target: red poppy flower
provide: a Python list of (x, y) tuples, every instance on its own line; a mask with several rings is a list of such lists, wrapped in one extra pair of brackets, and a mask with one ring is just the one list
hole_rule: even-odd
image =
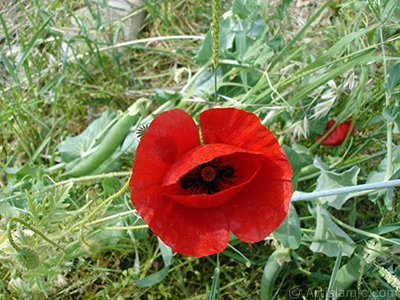
[[(349, 120), (337, 126), (320, 144), (325, 145), (340, 145), (344, 140), (347, 135), (348, 131), (349, 132), (352, 121), (350, 120)], [(334, 125), (336, 123), (334, 120), (330, 120), (327, 125), (326, 129), (323, 135), (317, 137), (315, 141), (316, 142), (322, 138)], [(354, 123), (352, 130), (350, 134), (350, 136), (354, 133), (356, 125)]]
[(240, 239), (246, 242), (257, 242), (265, 238), (281, 224), (287, 214), (292, 193), (292, 186), (291, 182), (292, 170), (284, 152), (271, 132), (263, 126), (256, 115), (232, 108), (217, 108), (207, 110), (200, 114), (200, 125), (204, 144), (200, 144), (199, 131), (191, 117), (181, 110), (175, 109), (159, 114), (153, 121), (145, 132), (137, 149), (130, 183), (132, 203), (151, 230), (176, 252), (191, 256), (205, 256), (222, 251), (228, 243), (231, 231)]

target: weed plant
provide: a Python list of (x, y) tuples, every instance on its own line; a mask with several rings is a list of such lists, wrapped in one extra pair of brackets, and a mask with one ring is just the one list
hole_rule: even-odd
[[(221, 2), (218, 66), (212, 66), (211, 1), (143, 0), (147, 14), (137, 41), (119, 40), (121, 19), (105, 25), (98, 17), (96, 31), (100, 36), (106, 28), (112, 28), (112, 39), (106, 41), (90, 37), (87, 19), (79, 21), (79, 33), (68, 41), (64, 34), (79, 8), (89, 7), (95, 17), (97, 4), (93, 1), (36, 1), (0, 2), (0, 189), (0, 299), (398, 299), (400, 273), (399, 200), (400, 152), (399, 144), (400, 70), (400, 4), (394, 0), (303, 2), (239, 0)], [(135, 131), (163, 111), (178, 107), (189, 113), (196, 119), (201, 111), (215, 106), (240, 108), (258, 115), (283, 146), (294, 170), (293, 183), (295, 191), (287, 220), (263, 242), (246, 244), (233, 237), (223, 253), (202, 258), (189, 257), (174, 253), (148, 229), (132, 205), (127, 185), (139, 140)], [(330, 119), (339, 124), (349, 120), (357, 128), (337, 146), (324, 146), (314, 140), (323, 134)], [(367, 188), (363, 184), (381, 185)]]

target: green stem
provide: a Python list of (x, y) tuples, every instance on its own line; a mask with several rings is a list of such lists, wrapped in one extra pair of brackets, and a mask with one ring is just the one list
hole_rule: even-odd
[(7, 231), (7, 236), (10, 244), (16, 251), (17, 252), (19, 253), (21, 250), (15, 243), (12, 236), (11, 231), (12, 224), (11, 223), (11, 219), (8, 224)]
[(67, 180), (61, 181), (52, 185), (53, 186), (46, 187), (45, 189), (35, 192), (36, 193), (45, 193), (58, 187), (61, 186), (69, 184), (78, 182), (93, 181), (106, 178), (121, 177), (127, 176), (131, 174), (131, 172), (113, 172), (109, 173), (96, 175), (92, 175), (76, 178), (71, 178)]
[(213, 0), (212, 21), (212, 26), (213, 46), (212, 50), (213, 56), (213, 65), (215, 70), (215, 72), (218, 67), (219, 63), (218, 58), (219, 60), (219, 26), (220, 6), (220, 0)]
[[(389, 179), (392, 175), (392, 128), (393, 124), (391, 120), (387, 120), (387, 140), (386, 144), (387, 150), (387, 164), (385, 180), (389, 180)], [(380, 23), (379, 28), (381, 43), (383, 63), (384, 75), (385, 80), (387, 80), (388, 79), (385, 50), (383, 36), (382, 27), (382, 23), (381, 25)], [(390, 102), (389, 95), (387, 91), (385, 91), (385, 104), (386, 106), (390, 106)]]
[(84, 224), (106, 205), (113, 201), (116, 198), (120, 196), (128, 189), (129, 185), (130, 179), (129, 179), (122, 188), (122, 189), (105, 200), (98, 206), (83, 220), (75, 224), (57, 238), (61, 238), (65, 236), (71, 232), (78, 227)]
[(12, 247), (18, 252), (22, 251), (21, 250), (14, 242), (11, 233), (12, 222), (18, 222), (37, 234), (41, 237), (46, 241), (62, 251), (67, 254), (67, 251), (62, 247), (48, 238), (41, 232), (33, 227), (23, 220), (15, 217), (9, 220), (7, 233), (9, 241)]
[(291, 202), (302, 201), (337, 195), (346, 194), (357, 192), (369, 191), (378, 189), (382, 189), (400, 186), (400, 179), (398, 180), (394, 180), (375, 183), (364, 184), (360, 185), (346, 187), (315, 192), (309, 193), (305, 193), (292, 196)]
[(367, 236), (367, 237), (388, 242), (392, 244), (400, 245), (400, 242), (399, 242), (394, 239), (389, 239), (381, 236), (377, 234), (358, 229), (347, 224), (337, 219), (331, 214), (329, 214), (332, 220), (337, 224), (343, 227), (348, 230), (361, 235)]
[(217, 72), (219, 64), (219, 29), (220, 7), (220, 0), (213, 0), (212, 22), (212, 29), (213, 43), (212, 47), (213, 59), (214, 83), (215, 97), (215, 103), (217, 102), (218, 98), (217, 76)]

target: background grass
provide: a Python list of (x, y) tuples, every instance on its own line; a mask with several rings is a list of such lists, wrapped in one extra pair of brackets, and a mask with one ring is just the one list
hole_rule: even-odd
[[(145, 112), (135, 126), (159, 109), (181, 107), (196, 117), (201, 110), (214, 106), (215, 97), (209, 57), (199, 49), (208, 43), (205, 37), (211, 26), (211, 3), (197, 0), (186, 1), (146, 0), (143, 5), (147, 13), (138, 39), (157, 38), (149, 41), (114, 48), (115, 42), (91, 38), (84, 21), (75, 40), (68, 43), (63, 34), (78, 9), (90, 5), (95, 10), (96, 5), (88, 1), (37, 1), (1, 2), (0, 115), (1, 230), (0, 235), (1, 281), (2, 299), (213, 299), (212, 286), (220, 284), (216, 298), (223, 299), (276, 299), (290, 299), (291, 288), (298, 288), (301, 299), (329, 299), (328, 287), (348, 288), (353, 291), (395, 291), (395, 286), (379, 275), (377, 267), (381, 266), (398, 275), (399, 220), (398, 189), (394, 190), (393, 206), (389, 211), (387, 196), (378, 198), (365, 194), (352, 197), (339, 209), (323, 203), (323, 199), (295, 204), (302, 243), (291, 249), (275, 235), (262, 242), (250, 245), (234, 239), (219, 257), (193, 258), (174, 253), (167, 276), (158, 284), (140, 288), (136, 281), (164, 269), (166, 260), (161, 250), (163, 246), (154, 234), (147, 230), (131, 205), (129, 193), (123, 194), (79, 228), (66, 232), (122, 187), (133, 164), (133, 148), (119, 157), (118, 173), (107, 177), (76, 178), (69, 182), (63, 174), (67, 163), (61, 156), (60, 146), (68, 136), (78, 136), (106, 110), (125, 112), (137, 100), (146, 101), (142, 108)], [(397, 124), (382, 113), (386, 105), (395, 117), (396, 101), (383, 86), (387, 80), (388, 69), (399, 60), (399, 7), (397, 1), (353, 1), (310, 3), (247, 1), (248, 15), (231, 1), (223, 2), (222, 12), (248, 29), (226, 27), (223, 35), (235, 41), (220, 44), (219, 94), (218, 105), (240, 107), (257, 114), (283, 145), (288, 145), (297, 152), (298, 168), (298, 191), (311, 192), (320, 187), (317, 179), (324, 180), (327, 173), (312, 161), (319, 158), (348, 185), (367, 182), (385, 156), (393, 161), (393, 180), (399, 165), (397, 133), (388, 141), (388, 125)], [(68, 257), (21, 226), (14, 224), (13, 235), (20, 245), (33, 245), (43, 262), (38, 270), (26, 270), (17, 264), (15, 251), (7, 241), (6, 226), (10, 217), (21, 217), (69, 250)], [(351, 116), (358, 126), (355, 134), (338, 147), (318, 146), (315, 140), (330, 118), (342, 123)], [(336, 227), (330, 237), (319, 227), (327, 219), (322, 216), (321, 210), (345, 224), (339, 224), (353, 243), (338, 239)], [(356, 249), (348, 256), (341, 252), (331, 257), (310, 247), (316, 242), (326, 245), (351, 245)], [(353, 166), (359, 168), (358, 177), (350, 178)], [(110, 28), (113, 37), (119, 28), (116, 21)], [(104, 30), (100, 19), (96, 33), (102, 36)], [(187, 35), (193, 37), (168, 39), (163, 37)], [(215, 271), (218, 258), (221, 266), (219, 277)], [(275, 275), (270, 281), (262, 277), (269, 273)], [(382, 181), (387, 170), (381, 164)], [(348, 299), (362, 299), (362, 294), (358, 294)], [(396, 297), (376, 297), (368, 299), (392, 299)], [(388, 156), (386, 150), (392, 148), (393, 156)]]

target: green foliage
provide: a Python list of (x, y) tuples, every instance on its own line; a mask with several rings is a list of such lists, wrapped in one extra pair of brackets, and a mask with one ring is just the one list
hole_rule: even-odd
[(310, 246), (310, 250), (318, 253), (320, 252), (324, 254), (329, 257), (335, 257), (339, 255), (347, 256), (351, 256), (356, 246), (350, 237), (339, 227), (333, 222), (329, 215), (328, 211), (324, 208), (317, 204), (316, 204), (313, 212), (316, 219), (316, 226), (315, 233), (312, 244)]
[[(326, 190), (335, 189), (348, 186), (353, 186), (357, 185), (357, 178), (360, 170), (359, 167), (355, 166), (340, 174), (332, 171), (329, 171), (329, 167), (325, 164), (318, 158), (314, 160), (314, 164), (319, 170), (320, 168), (321, 173), (317, 180), (317, 185), (315, 191), (321, 191)], [(328, 205), (337, 209), (341, 209), (343, 205), (346, 201), (354, 196), (354, 194), (350, 193), (349, 194), (326, 197), (321, 201), (329, 203)]]
[(295, 208), (291, 203), (289, 210), (288, 215), (278, 228), (273, 233), (274, 237), (281, 243), (283, 247), (291, 249), (296, 249), (300, 246), (301, 242), (301, 237), (302, 233), (300, 227), (300, 221), (296, 212)]

